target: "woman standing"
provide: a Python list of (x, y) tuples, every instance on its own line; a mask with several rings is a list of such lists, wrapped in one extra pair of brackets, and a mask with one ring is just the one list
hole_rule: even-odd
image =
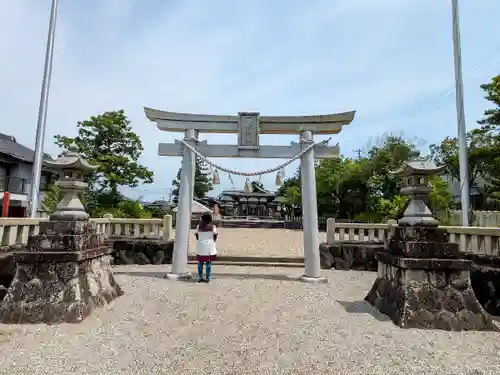
[[(197, 241), (196, 248), (198, 264), (198, 276), (199, 282), (209, 282), (211, 271), (211, 262), (215, 259), (217, 252), (215, 244), (218, 234), (215, 225), (212, 224), (212, 217), (208, 214), (204, 214), (201, 219), (201, 221), (197, 227), (195, 234)], [(205, 279), (203, 279), (203, 267), (206, 263), (206, 268)]]

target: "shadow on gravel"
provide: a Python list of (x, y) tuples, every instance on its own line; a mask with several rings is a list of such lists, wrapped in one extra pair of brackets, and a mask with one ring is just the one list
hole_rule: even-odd
[[(123, 271), (116, 271), (112, 273), (115, 275), (123, 275), (139, 277), (148, 277), (152, 278), (165, 279), (166, 281), (166, 276), (167, 272), (135, 272), (131, 271), (127, 272)], [(178, 281), (190, 283), (194, 283), (198, 281), (194, 279), (179, 279)]]
[(372, 316), (379, 321), (390, 321), (391, 319), (387, 316), (381, 313), (377, 310), (369, 303), (366, 301), (341, 301), (337, 300), (338, 303), (345, 309), (347, 313), (354, 314), (368, 314)]
[(226, 273), (219, 273), (217, 272), (213, 274), (217, 278), (240, 279), (259, 279), (266, 280), (289, 281), (293, 281), (298, 282), (300, 281), (298, 277), (293, 277), (281, 274), (248, 274)]
[[(212, 280), (221, 279), (259, 279), (266, 280), (287, 281), (302, 282), (298, 277), (293, 277), (281, 274), (249, 274), (227, 273), (220, 273), (216, 272), (212, 274)], [(166, 272), (146, 272), (120, 271), (116, 271), (112, 273), (115, 275), (123, 275), (139, 277), (148, 277), (161, 279), (165, 279)], [(175, 280), (178, 281), (186, 282), (190, 283), (197, 282), (196, 275), (193, 275), (193, 279), (183, 280)]]

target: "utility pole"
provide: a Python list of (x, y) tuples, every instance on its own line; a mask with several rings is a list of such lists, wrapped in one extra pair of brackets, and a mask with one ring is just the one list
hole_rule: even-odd
[(470, 202), (470, 191), (468, 171), (468, 156), (464, 107), (462, 68), (459, 17), (459, 7), (458, 0), (452, 0), (453, 34), (454, 60), (456, 95), (456, 104), (459, 150), (460, 182), (462, 217), (462, 226), (470, 226)]
[(361, 154), (363, 150), (359, 148), (357, 149), (352, 150), (357, 153), (358, 160), (359, 159), (361, 159)]
[(38, 205), (39, 189), (44, 152), (43, 151), (46, 125), (47, 109), (49, 94), (53, 57), (56, 24), (58, 3), (58, 0), (52, 0), (52, 5), (49, 26), (47, 42), (43, 77), (39, 107), (34, 158), (32, 176), (32, 181), (30, 195), (30, 217), (33, 218), (37, 217)]

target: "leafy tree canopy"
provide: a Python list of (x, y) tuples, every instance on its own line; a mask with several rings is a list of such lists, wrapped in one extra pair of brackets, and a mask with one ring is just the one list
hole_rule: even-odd
[[(211, 173), (207, 165), (197, 158), (196, 160), (195, 171), (194, 196), (198, 198), (202, 198), (206, 197), (207, 193), (213, 189)], [(172, 187), (173, 185), (172, 194), (173, 200), (177, 202), (178, 198), (180, 185), (181, 168), (177, 171), (176, 179), (172, 181)]]
[[(77, 135), (73, 137), (55, 135), (55, 143), (66, 153), (72, 143), (76, 144), (80, 152), (90, 163), (98, 166), (96, 173), (88, 177), (89, 187), (88, 191), (82, 195), (82, 200), (91, 216), (99, 215), (108, 208), (116, 208), (119, 203), (124, 201), (124, 197), (119, 193), (118, 188), (122, 186), (136, 187), (140, 183), (148, 184), (153, 182), (153, 172), (138, 162), (143, 150), (142, 143), (138, 135), (133, 132), (129, 121), (122, 110), (117, 111), (109, 111), (81, 122), (77, 122)], [(46, 204), (51, 204), (48, 199)]]
[(485, 99), (486, 99), (494, 105), (494, 107), (486, 110), (483, 119), (479, 121), (479, 124), (484, 125), (490, 125), (493, 129), (499, 130), (500, 124), (500, 75), (496, 75), (498, 76), (493, 77), (490, 83), (484, 84), (480, 86), (486, 93)]
[[(377, 144), (367, 148), (365, 156), (353, 159), (343, 157), (336, 159), (326, 159), (319, 162), (316, 168), (316, 177), (318, 208), (318, 215), (323, 216), (332, 216), (342, 219), (346, 219), (378, 222), (389, 219), (400, 217), (406, 206), (407, 198), (399, 195), (401, 185), (400, 178), (390, 173), (395, 170), (404, 162), (415, 156), (414, 143), (405, 140), (403, 136), (385, 135)], [(285, 196), (289, 205), (301, 206), (300, 179), (300, 171), (294, 177), (286, 180), (278, 192)], [(451, 198), (445, 181), (440, 178), (433, 184), (435, 191), (433, 199), (436, 203), (436, 208), (443, 209), (451, 204)]]
[[(477, 179), (483, 175), (486, 170), (488, 170), (494, 158), (494, 149), (492, 148), (494, 141), (489, 130), (483, 128), (470, 130), (467, 134), (468, 168), (469, 184), (473, 186)], [(434, 144), (430, 146), (431, 156), (437, 165), (446, 166), (446, 172), (457, 181), (460, 181), (459, 150), (458, 137), (446, 137), (440, 144)]]
[(139, 136), (133, 132), (129, 121), (122, 110), (117, 111), (109, 111), (97, 116), (93, 116), (88, 120), (77, 123), (77, 137), (71, 137), (55, 135), (55, 143), (65, 151), (73, 142), (77, 145), (81, 154), (92, 164), (98, 165), (98, 169), (95, 175), (90, 178), (91, 189), (104, 190), (109, 189), (118, 199), (118, 186), (125, 186), (136, 187), (140, 183), (148, 184), (153, 182), (153, 172), (139, 163), (139, 159), (144, 149)]

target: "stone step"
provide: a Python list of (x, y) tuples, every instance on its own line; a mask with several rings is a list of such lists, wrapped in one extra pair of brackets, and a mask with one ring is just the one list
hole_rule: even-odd
[[(286, 262), (282, 263), (278, 262), (273, 262), (251, 261), (231, 261), (217, 260), (212, 262), (213, 267), (219, 265), (236, 266), (257, 267), (274, 267), (297, 268), (303, 268), (305, 263), (296, 263)], [(187, 264), (197, 264), (197, 261), (190, 260)]]
[(221, 228), (258, 228), (277, 229), (281, 229), (285, 228), (285, 222), (281, 222), (279, 221), (275, 222), (255, 221), (235, 221), (229, 222), (225, 221), (218, 225)]
[[(230, 256), (218, 255), (216, 259), (211, 263), (215, 265), (248, 266), (263, 267), (279, 267), (300, 268), (304, 267), (304, 257), (270, 257), (248, 256)], [(197, 263), (195, 255), (189, 255), (188, 260), (188, 264), (195, 264)]]
[[(289, 264), (304, 264), (304, 257), (281, 257), (259, 256), (245, 256), (223, 255), (217, 255), (216, 259), (213, 264), (217, 264), (221, 262), (247, 262), (251, 263), (255, 262), (260, 263), (266, 263)], [(188, 255), (188, 261), (196, 262), (196, 255)]]

